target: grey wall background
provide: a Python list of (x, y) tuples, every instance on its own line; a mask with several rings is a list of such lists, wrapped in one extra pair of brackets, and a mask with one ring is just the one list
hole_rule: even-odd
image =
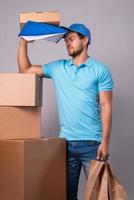
[[(134, 56), (133, 58), (134, 46), (133, 40), (134, 36), (134, 0), (111, 0), (89, 0), (79, 1), (75, 0), (71, 1), (57, 0), (10, 0), (0, 0), (0, 73), (7, 72), (15, 73), (18, 72), (16, 59), (16, 55), (18, 44), (18, 39), (17, 35), (19, 31), (19, 13), (25, 11), (47, 11), (56, 10), (61, 13), (61, 23), (67, 26), (75, 22), (85, 23), (91, 29), (92, 37), (92, 44), (89, 49), (89, 54), (95, 58), (100, 60), (108, 65), (112, 71), (115, 82), (113, 109), (113, 125), (111, 141), (111, 152), (110, 161), (114, 171), (124, 185), (129, 195), (129, 200), (133, 200), (134, 198), (133, 186), (134, 174), (133, 172), (134, 168), (134, 157), (133, 153), (134, 139), (134, 97), (133, 93), (134, 83), (133, 79), (134, 73)], [(58, 120), (57, 107), (53, 82), (50, 80), (44, 79), (44, 91), (42, 119), (42, 129), (44, 136), (49, 137), (54, 136), (58, 136), (59, 127)], [(44, 41), (39, 41), (29, 45), (29, 54), (32, 64), (42, 64), (60, 58), (68, 58), (66, 50), (63, 41), (56, 45), (52, 43)], [(85, 179), (82, 172), (81, 178), (79, 195), (81, 200), (85, 183)]]

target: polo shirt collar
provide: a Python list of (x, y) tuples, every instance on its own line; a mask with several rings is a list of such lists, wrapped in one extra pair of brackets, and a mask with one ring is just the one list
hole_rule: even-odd
[[(78, 67), (83, 66), (85, 66), (88, 67), (86, 66), (90, 67), (92, 65), (93, 61), (94, 60), (90, 57), (85, 61), (86, 62), (82, 64)], [(74, 65), (73, 60), (74, 59), (70, 59), (68, 63), (68, 66)]]

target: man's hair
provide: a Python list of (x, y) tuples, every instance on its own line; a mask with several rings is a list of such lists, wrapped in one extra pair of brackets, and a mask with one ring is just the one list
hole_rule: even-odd
[[(77, 33), (77, 34), (81, 40), (82, 39), (86, 37), (80, 33)], [(87, 46), (88, 48), (89, 43), (88, 41)]]
[(81, 40), (82, 39), (86, 36), (84, 36), (80, 33), (77, 33), (77, 34)]

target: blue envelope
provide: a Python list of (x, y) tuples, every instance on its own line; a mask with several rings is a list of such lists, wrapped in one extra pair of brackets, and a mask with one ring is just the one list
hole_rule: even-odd
[(51, 41), (56, 43), (61, 40), (66, 33), (67, 35), (68, 30), (66, 28), (58, 26), (59, 25), (55, 25), (47, 23), (31, 21), (28, 21), (23, 27), (21, 31), (18, 36), (23, 38), (29, 41), (35, 40), (44, 39), (48, 41)]

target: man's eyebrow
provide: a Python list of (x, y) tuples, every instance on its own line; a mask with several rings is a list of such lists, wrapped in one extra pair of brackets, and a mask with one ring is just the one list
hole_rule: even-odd
[(76, 37), (73, 35), (71, 36), (65, 37), (65, 40), (70, 39)]

